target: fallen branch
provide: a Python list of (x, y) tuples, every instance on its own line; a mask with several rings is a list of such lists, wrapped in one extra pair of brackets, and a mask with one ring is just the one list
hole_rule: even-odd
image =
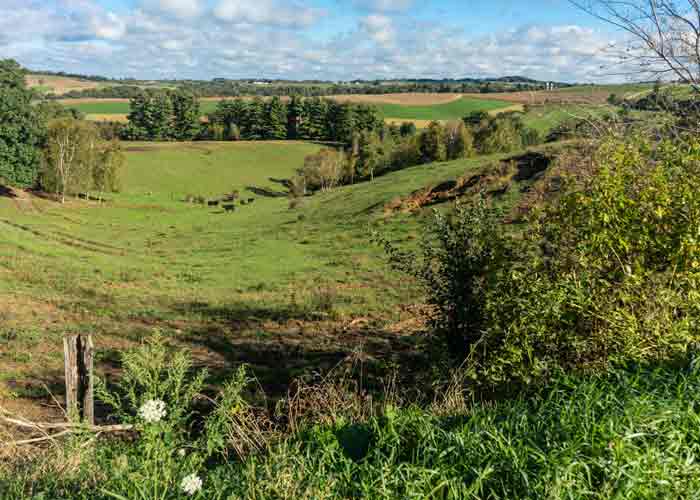
[[(96, 433), (98, 437), (103, 433), (132, 431), (136, 428), (132, 424), (113, 425), (106, 425), (102, 426), (82, 423), (58, 422), (54, 423), (46, 422), (32, 422), (24, 418), (7, 416), (7, 412), (0, 408), (0, 422), (26, 429), (31, 429), (44, 435), (43, 436), (23, 440), (1, 443), (5, 447), (30, 444), (48, 441), (53, 441), (57, 438), (65, 435), (83, 432), (89, 432)], [(60, 430), (53, 434), (47, 433), (50, 430)]]

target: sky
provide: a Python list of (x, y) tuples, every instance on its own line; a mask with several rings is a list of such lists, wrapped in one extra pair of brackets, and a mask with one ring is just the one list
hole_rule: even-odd
[(613, 64), (608, 48), (620, 36), (608, 27), (574, 8), (567, 0), (0, 0), (0, 58), (13, 58), (30, 69), (144, 79), (268, 78), (340, 80), (363, 79), (489, 77), (517, 75), (544, 80), (572, 82), (613, 81), (605, 68)]

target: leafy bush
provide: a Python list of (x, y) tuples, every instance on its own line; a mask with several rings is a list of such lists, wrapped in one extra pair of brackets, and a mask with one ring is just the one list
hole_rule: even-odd
[(403, 252), (375, 234), (375, 238), (383, 243), (393, 266), (398, 270), (407, 270), (418, 279), (427, 295), (427, 300), (433, 311), (429, 318), (432, 326), (437, 333), (444, 338), (451, 353), (463, 357), (478, 340), (487, 320), (486, 301), (490, 284), (509, 253), (508, 241), (497, 222), (492, 209), (488, 207), (484, 198), (480, 197), (474, 204), (457, 204), (453, 216), (449, 217), (436, 210), (434, 216), (433, 225), (429, 226), (422, 242), (419, 258), (411, 253)]
[(435, 312), (430, 318), (438, 333), (447, 338), (450, 353), (466, 353), (465, 375), (475, 386), (496, 386), (516, 381), (525, 384), (551, 377), (558, 369), (601, 369), (618, 362), (668, 360), (684, 354), (688, 346), (699, 338), (700, 296), (698, 289), (700, 274), (700, 144), (652, 143), (643, 139), (609, 140), (600, 147), (589, 170), (582, 168), (576, 177), (569, 178), (563, 195), (532, 216), (531, 224), (520, 238), (507, 237), (481, 201), (471, 205), (457, 205), (452, 221), (438, 213), (424, 237), (420, 258), (388, 247), (392, 260), (418, 277)]

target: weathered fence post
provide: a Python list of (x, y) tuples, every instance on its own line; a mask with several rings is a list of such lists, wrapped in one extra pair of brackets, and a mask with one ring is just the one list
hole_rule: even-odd
[(90, 425), (94, 424), (93, 368), (93, 359), (94, 349), (91, 335), (71, 335), (64, 337), (65, 374), (66, 396), (66, 410), (70, 418), (77, 418), (81, 421)]

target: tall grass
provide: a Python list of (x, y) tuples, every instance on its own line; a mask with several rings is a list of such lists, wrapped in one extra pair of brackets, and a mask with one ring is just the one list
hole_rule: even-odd
[[(437, 408), (386, 407), (381, 415), (360, 421), (339, 418), (332, 424), (310, 426), (270, 447), (268, 452), (240, 461), (212, 464), (204, 474), (204, 498), (303, 498), (326, 499), (355, 498), (525, 499), (696, 498), (700, 489), (700, 420), (696, 396), (700, 390), (700, 374), (669, 367), (641, 367), (613, 371), (609, 375), (584, 379), (562, 377), (533, 394), (498, 403), (475, 403), (445, 417)], [(100, 447), (78, 474), (58, 476), (43, 469), (39, 478), (31, 469), (16, 469), (0, 474), (0, 498), (105, 499), (95, 479), (117, 473), (113, 467), (131, 444)]]

